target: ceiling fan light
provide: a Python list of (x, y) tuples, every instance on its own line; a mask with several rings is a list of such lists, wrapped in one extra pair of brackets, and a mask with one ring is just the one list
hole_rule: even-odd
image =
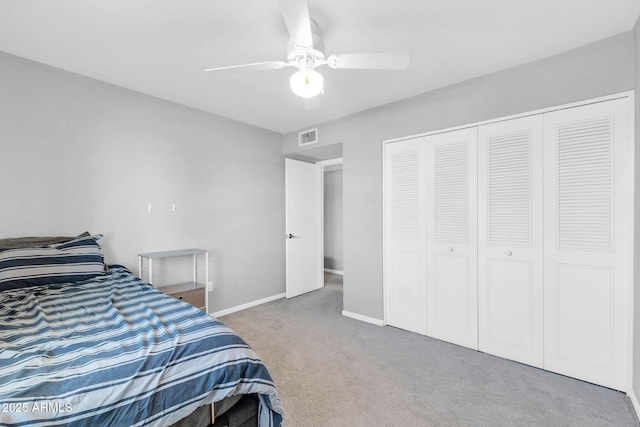
[(321, 93), (323, 89), (324, 80), (323, 76), (312, 68), (302, 68), (291, 76), (290, 81), (290, 85), (293, 92), (297, 95), (304, 98), (310, 98)]

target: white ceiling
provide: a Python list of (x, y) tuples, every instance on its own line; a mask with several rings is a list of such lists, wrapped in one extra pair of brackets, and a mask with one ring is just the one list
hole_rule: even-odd
[(629, 30), (633, 27), (640, 12), (640, 1), (636, 0), (342, 0), (309, 0), (311, 15), (317, 21), (325, 41), (327, 54), (400, 50), (409, 50), (414, 60), (407, 71), (332, 70), (325, 66), (318, 70), (325, 76), (325, 90), (319, 110), (305, 111), (303, 100), (290, 92), (288, 81), (293, 69), (204, 73), (203, 68), (275, 60), (286, 60), (287, 31), (276, 0), (0, 0), (0, 50), (50, 65), (281, 133), (285, 133), (561, 52)]

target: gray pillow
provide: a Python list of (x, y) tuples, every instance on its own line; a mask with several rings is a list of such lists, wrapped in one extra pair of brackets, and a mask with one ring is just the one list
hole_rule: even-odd
[(10, 238), (0, 239), (0, 250), (13, 249), (17, 249), (34, 247), (66, 242), (82, 237), (90, 236), (90, 232), (84, 232), (77, 236), (71, 236), (67, 237), (63, 236), (41, 237), (30, 237)]

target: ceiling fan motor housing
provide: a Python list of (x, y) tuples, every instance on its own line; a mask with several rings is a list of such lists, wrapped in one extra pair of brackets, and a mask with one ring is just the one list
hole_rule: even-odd
[(293, 40), (289, 40), (287, 46), (287, 58), (289, 62), (295, 64), (299, 69), (306, 68), (314, 68), (325, 63), (326, 63), (324, 51), (325, 47), (323, 39), (316, 33), (312, 34), (313, 42), (313, 46), (301, 46), (296, 44)]

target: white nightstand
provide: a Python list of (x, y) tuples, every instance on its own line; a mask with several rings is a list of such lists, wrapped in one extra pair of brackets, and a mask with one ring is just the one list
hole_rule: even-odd
[(143, 275), (146, 271), (148, 277), (147, 281), (153, 285), (153, 264), (155, 260), (177, 257), (193, 256), (193, 273), (192, 280), (181, 283), (156, 287), (161, 291), (173, 297), (188, 302), (208, 314), (208, 301), (207, 294), (211, 289), (212, 284), (209, 280), (209, 273), (208, 250), (195, 249), (188, 249), (142, 253), (138, 254), (139, 277), (145, 280)]

